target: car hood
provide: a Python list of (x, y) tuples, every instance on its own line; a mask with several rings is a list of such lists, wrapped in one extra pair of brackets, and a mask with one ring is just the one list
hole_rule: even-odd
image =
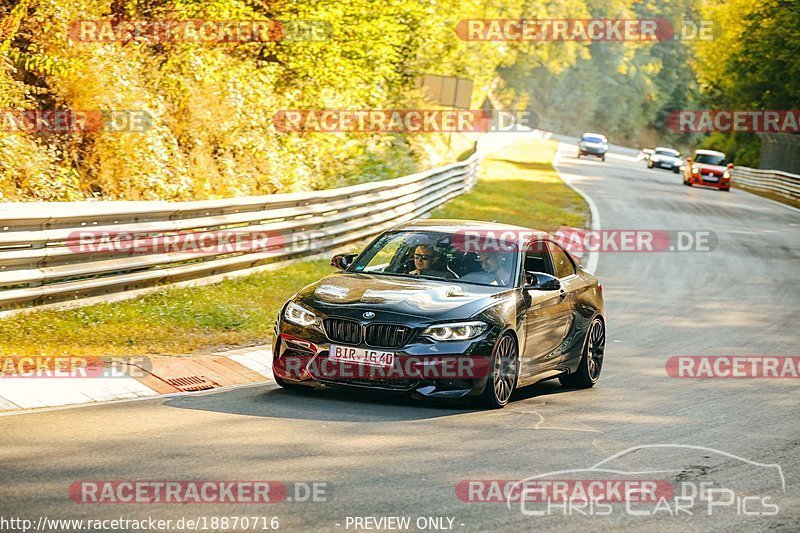
[(716, 175), (722, 175), (726, 169), (726, 167), (718, 165), (705, 164), (701, 163), (696, 163), (696, 166), (700, 169), (701, 173), (711, 174)]
[(420, 279), (360, 273), (337, 273), (328, 276), (302, 289), (295, 298), (296, 302), (324, 313), (345, 316), (357, 312), (372, 311), (385, 317), (391, 314), (397, 314), (439, 320), (468, 318), (494, 303), (501, 301), (512, 289), (455, 282)]
[(655, 160), (669, 162), (680, 162), (682, 158), (673, 156), (658, 154), (653, 154), (650, 158), (651, 160)]

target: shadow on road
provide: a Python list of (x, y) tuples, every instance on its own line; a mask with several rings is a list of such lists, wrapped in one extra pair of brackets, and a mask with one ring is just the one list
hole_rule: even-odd
[[(286, 389), (278, 388), (273, 385), (265, 385), (264, 388), (252, 387), (222, 394), (178, 397), (165, 401), (163, 405), (185, 409), (210, 411), (241, 415), (285, 419), (348, 422), (378, 422), (424, 420), (465, 414), (482, 410), (466, 399), (450, 401), (411, 398), (405, 395), (373, 391), (342, 389), (334, 387)], [(514, 404), (535, 397), (570, 391), (557, 382), (549, 381), (516, 390), (507, 408), (513, 408)]]
[(451, 403), (426, 400), (422, 401), (396, 394), (344, 389), (329, 387), (318, 389), (282, 389), (270, 384), (262, 388), (252, 387), (222, 395), (217, 394), (204, 396), (174, 398), (163, 405), (185, 409), (194, 409), (273, 418), (323, 421), (368, 422), (403, 421), (428, 419), (461, 414), (474, 409), (466, 402)]

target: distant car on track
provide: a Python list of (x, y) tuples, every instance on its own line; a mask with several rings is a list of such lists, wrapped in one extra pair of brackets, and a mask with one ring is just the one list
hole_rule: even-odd
[(654, 149), (642, 149), (638, 155), (637, 154), (637, 159), (640, 160), (649, 161), (650, 156), (654, 153)]
[(596, 133), (584, 133), (581, 138), (578, 145), (578, 158), (584, 155), (591, 155), (599, 158), (604, 161), (608, 148), (608, 143), (607, 139), (604, 135)]
[(686, 159), (685, 163), (682, 168), (683, 178), (683, 184), (689, 186), (696, 185), (700, 185), (717, 188), (723, 191), (730, 191), (731, 179), (730, 172), (734, 164), (726, 162), (726, 154), (716, 151), (699, 149), (695, 151), (694, 156)]
[(657, 147), (647, 160), (647, 168), (662, 168), (671, 170), (675, 173), (679, 173), (680, 168), (683, 164), (683, 161), (680, 157), (680, 152), (674, 149), (665, 147)]
[[(398, 392), (441, 399), (472, 398), (487, 408), (504, 407), (515, 388), (556, 377), (567, 387), (588, 388), (596, 384), (602, 367), (605, 343), (604, 305), (601, 284), (545, 233), (503, 224), (455, 220), (413, 221), (380, 235), (359, 254), (336, 255), (330, 263), (341, 270), (303, 288), (284, 305), (275, 324), (273, 370), (276, 382), (282, 387), (327, 385)], [(447, 375), (432, 372), (442, 363), (461, 369), (461, 362), (470, 362), (483, 373)]]

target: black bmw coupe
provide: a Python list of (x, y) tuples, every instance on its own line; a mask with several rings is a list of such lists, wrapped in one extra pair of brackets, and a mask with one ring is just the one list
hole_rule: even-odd
[(276, 382), (283, 387), (329, 385), (387, 390), (437, 398), (470, 397), (484, 406), (496, 408), (506, 405), (514, 389), (556, 376), (565, 387), (591, 388), (600, 377), (605, 347), (605, 321), (602, 287), (596, 278), (582, 269), (547, 233), (503, 224), (454, 220), (427, 220), (408, 223), (378, 236), (359, 254), (333, 256), (331, 264), (340, 270), (300, 290), (282, 308), (275, 325), (273, 367)]

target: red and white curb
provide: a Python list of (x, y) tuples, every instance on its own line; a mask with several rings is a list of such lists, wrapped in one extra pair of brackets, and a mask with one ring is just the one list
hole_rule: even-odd
[(130, 376), (82, 378), (28, 378), (0, 379), (0, 413), (11, 413), (26, 410), (48, 408), (122, 400), (130, 400), (180, 394), (193, 394), (185, 391), (181, 384), (197, 383), (207, 387), (203, 392), (217, 388), (269, 382), (273, 381), (271, 345), (264, 345), (198, 356), (157, 357), (150, 359), (150, 365), (135, 377)]

